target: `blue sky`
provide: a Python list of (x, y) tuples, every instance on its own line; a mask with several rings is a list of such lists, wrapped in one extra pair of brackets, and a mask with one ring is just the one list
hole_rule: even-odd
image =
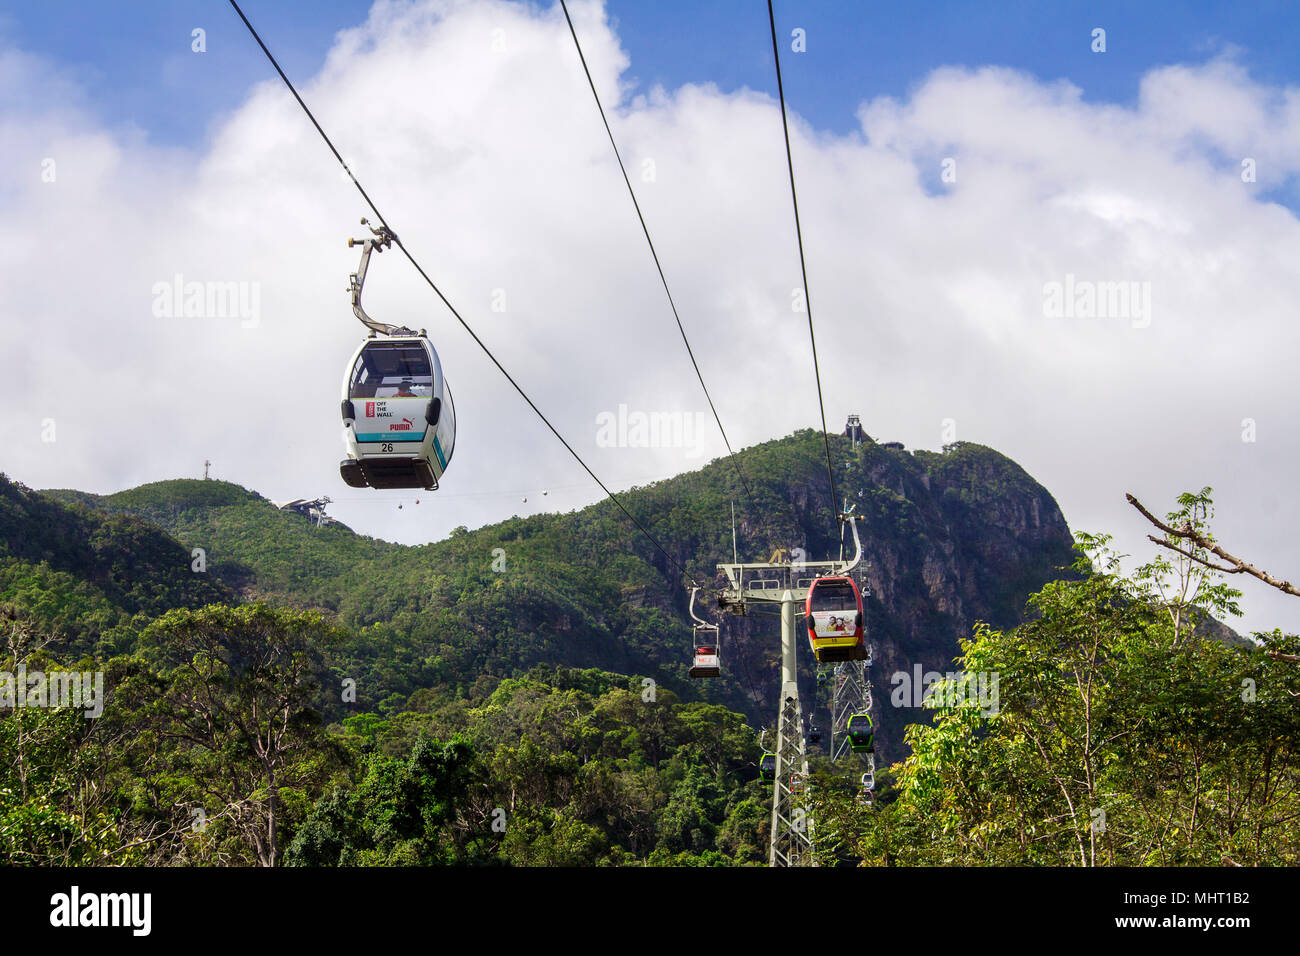
[[(787, 0), (777, 3), (778, 28), (784, 38), (797, 26), (807, 31), (808, 53), (783, 58), (790, 106), (819, 127), (839, 133), (856, 128), (855, 109), (862, 100), (884, 94), (902, 97), (937, 66), (998, 64), (1025, 70), (1043, 79), (1069, 78), (1089, 101), (1133, 102), (1141, 73), (1161, 64), (1200, 61), (1229, 47), (1240, 48), (1255, 80), (1280, 84), (1300, 79), (1294, 39), (1300, 35), (1300, 5), (1276, 0), (1238, 4), (1207, 2), (1005, 2), (849, 3), (842, 0)], [(251, 83), (267, 78), (271, 72), (231, 9), (221, 0), (134, 0), (129, 4), (107, 4), (99, 0), (45, 0), (0, 14), (0, 42), (56, 61), (84, 83), (93, 111), (110, 126), (136, 125), (157, 145), (197, 146), (215, 121), (242, 102)], [(712, 81), (725, 91), (743, 87), (775, 91), (765, 5), (761, 0), (611, 0), (607, 3), (641, 89)], [(312, 3), (248, 0), (242, 5), (293, 78), (304, 79), (319, 69), (337, 31), (364, 21), (368, 0), (317, 0)], [(189, 52), (191, 29), (206, 29), (208, 52), (200, 59)], [(1090, 33), (1098, 25), (1107, 31), (1107, 53), (1090, 52)]]

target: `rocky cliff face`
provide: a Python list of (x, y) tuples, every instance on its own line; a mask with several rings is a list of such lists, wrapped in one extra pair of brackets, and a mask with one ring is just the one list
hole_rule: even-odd
[(915, 503), (918, 521), (906, 523), (907, 530), (885, 528), (871, 537), (871, 554), (889, 555), (888, 565), (898, 569), (892, 576), (874, 568), (867, 573), (887, 624), (879, 629), (879, 664), (873, 667), (885, 756), (897, 757), (902, 725), (919, 718), (913, 708), (893, 706), (903, 682), (894, 675), (914, 672), (918, 663), (924, 671), (951, 672), (960, 637), (968, 636), (978, 620), (1005, 629), (1025, 619), (1025, 598), (1048, 581), (1066, 574), (1073, 560), (1072, 535), (1053, 497), (1012, 460), (984, 446), (960, 443), (941, 454), (919, 451), (906, 463), (895, 451), (890, 465), (875, 465), (873, 473), (885, 472), (890, 466), (905, 474), (915, 468), (916, 483), (909, 486), (907, 501)]
[[(943, 453), (906, 451), (900, 445), (866, 441), (854, 448), (843, 438), (832, 449), (845, 468), (836, 476), (838, 492), (855, 503), (864, 550), (867, 624), (876, 651), (872, 672), (878, 735), (878, 767), (903, 757), (902, 732), (905, 724), (926, 719), (926, 711), (914, 706), (923, 688), (914, 688), (917, 674), (954, 672), (959, 638), (968, 636), (978, 620), (1003, 629), (1024, 620), (1026, 598), (1048, 581), (1067, 575), (1074, 557), (1070, 531), (1053, 497), (1016, 463), (990, 448), (968, 443), (951, 444)], [(823, 471), (789, 487), (788, 502), (794, 519), (776, 533), (789, 535), (791, 547), (803, 547), (811, 560), (839, 556), (839, 543), (826, 537), (829, 485)], [(736, 620), (740, 670), (749, 670), (771, 688), (776, 667), (770, 618)], [(801, 647), (801, 699), (816, 693), (811, 656)], [(826, 699), (817, 700), (816, 721), (824, 730), (829, 724)], [(763, 701), (762, 709), (775, 713), (775, 698)]]

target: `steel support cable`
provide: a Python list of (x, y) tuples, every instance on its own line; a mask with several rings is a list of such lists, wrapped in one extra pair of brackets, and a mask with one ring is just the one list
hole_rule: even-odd
[(786, 155), (794, 214), (802, 278), (816, 381), (830, 488), (832, 509), (838, 525), (840, 513), (829, 444), (817, 353), (811, 303), (809, 292), (805, 258), (796, 191), (786, 107), (780, 63), (779, 48), (772, 0), (767, 1), (769, 20), (781, 111)]
[[(645, 219), (598, 92), (565, 0), (561, 0), (561, 6), (586, 78), (652, 256), (681, 337), (726, 446), (733, 465), (752, 509), (757, 513), (757, 508), (751, 491), (710, 394), (681, 319)], [(746, 651), (749, 645), (747, 637), (736, 641), (741, 668), (750, 691), (751, 700), (756, 704), (762, 701), (749, 669)]]
[(642, 211), (636, 196), (586, 60), (565, 0), (561, 0), (561, 6), (564, 14), (587, 80), (646, 239), (678, 328), (700, 384), (722, 436), (732, 462), (750, 504), (754, 505), (752, 494), (703, 377), (693, 350), (690, 344)]
[[(715, 589), (704, 587), (673, 557), (590, 468), (508, 372), (441, 291), (394, 232), (390, 229), (393, 243), (401, 250), (420, 275), (479, 347), (545, 425), (623, 514), (679, 572), (706, 593), (711, 593)], [(359, 192), (382, 226), (389, 229), (387, 221), (351, 170), (337, 149), (236, 1), (229, 0), (231, 5), (334, 156), (347, 173)]]

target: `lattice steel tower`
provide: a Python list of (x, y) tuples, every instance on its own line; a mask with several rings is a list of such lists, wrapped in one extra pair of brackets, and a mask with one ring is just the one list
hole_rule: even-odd
[(727, 575), (730, 585), (723, 593), (719, 604), (733, 614), (746, 614), (748, 604), (779, 604), (781, 612), (782, 671), (777, 728), (775, 777), (773, 783), (769, 861), (770, 866), (815, 865), (812, 840), (813, 823), (808, 806), (808, 774), (804, 730), (797, 678), (797, 648), (800, 641), (796, 618), (807, 597), (809, 587), (820, 574), (848, 574), (861, 560), (861, 546), (853, 516), (845, 515), (853, 530), (856, 552), (853, 561), (794, 562), (778, 551), (769, 562), (721, 564), (717, 567)]

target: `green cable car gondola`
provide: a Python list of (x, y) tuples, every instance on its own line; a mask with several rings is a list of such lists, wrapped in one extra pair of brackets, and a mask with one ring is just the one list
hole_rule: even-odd
[(766, 752), (761, 757), (759, 763), (759, 780), (763, 783), (771, 783), (775, 780), (776, 770), (776, 753)]
[(874, 752), (874, 727), (870, 715), (865, 713), (851, 715), (847, 723), (847, 729), (850, 740), (850, 747), (853, 752)]

